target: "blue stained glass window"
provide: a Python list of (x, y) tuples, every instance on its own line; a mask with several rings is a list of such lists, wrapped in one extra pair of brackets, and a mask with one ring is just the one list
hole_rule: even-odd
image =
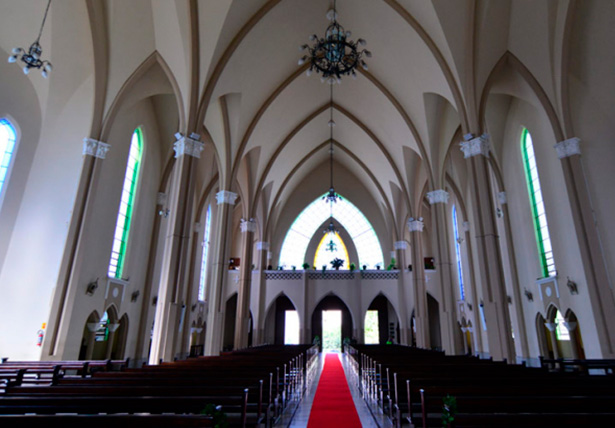
[(207, 272), (207, 263), (208, 253), (210, 242), (211, 218), (211, 204), (207, 210), (202, 247), (202, 253), (201, 268), (198, 297), (198, 300), (205, 301), (206, 297), (206, 285), (205, 287)]
[(455, 244), (455, 250), (456, 254), (457, 266), (458, 279), (460, 291), (460, 297), (463, 301), (465, 298), (463, 279), (463, 271), (461, 257), (460, 242), (460, 238), (459, 234), (458, 225), (457, 213), (455, 205), (453, 205), (452, 210), (452, 217), (454, 234)]

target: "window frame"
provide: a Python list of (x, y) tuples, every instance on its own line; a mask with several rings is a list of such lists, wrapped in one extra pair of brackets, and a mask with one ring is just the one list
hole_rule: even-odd
[[(9, 130), (9, 134), (12, 134), (15, 139), (11, 140), (10, 136), (7, 142), (12, 143), (12, 148), (7, 162), (5, 167), (6, 171), (4, 177), (0, 183), (0, 207), (7, 192), (6, 190), (12, 171), (19, 143), (20, 137), (19, 129), (14, 120), (8, 116), (0, 116), (0, 126), (4, 126)], [(8, 151), (5, 149), (4, 153), (0, 153), (0, 166), (5, 162), (5, 157)]]
[[(540, 266), (541, 274), (543, 278), (552, 277), (556, 276), (557, 272), (554, 260), (554, 254), (549, 232), (548, 227), (548, 221), (542, 193), (542, 187), (539, 176), (538, 169), (533, 142), (531, 135), (527, 128), (523, 128), (521, 135), (521, 151), (532, 216)], [(528, 152), (528, 142), (532, 150), (532, 157)], [(531, 167), (532, 161), (535, 166), (535, 171), (533, 172)], [(547, 243), (551, 251), (546, 251), (545, 247)], [(544, 218), (541, 223), (541, 216)]]
[[(139, 180), (144, 151), (144, 137), (141, 127), (136, 127), (131, 136), (131, 140), (126, 167), (116, 222), (114, 230), (112, 247), (108, 270), (109, 278), (122, 279), (123, 272), (125, 265), (132, 218), (134, 211)], [(126, 213), (122, 214), (122, 199), (126, 190), (126, 186), (128, 179), (129, 170), (133, 156), (133, 146), (136, 142), (138, 153), (137, 151), (135, 162), (132, 168), (132, 176), (130, 182), (129, 199), (127, 203)], [(116, 252), (115, 246), (118, 239), (118, 232), (122, 231), (119, 241), (120, 245)], [(117, 260), (117, 265), (113, 265), (113, 260)], [(117, 254), (116, 258), (113, 257)]]

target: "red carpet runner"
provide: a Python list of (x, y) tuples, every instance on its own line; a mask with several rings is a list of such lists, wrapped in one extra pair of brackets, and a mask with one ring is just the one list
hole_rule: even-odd
[(313, 402), (307, 427), (310, 428), (325, 428), (329, 427), (344, 428), (353, 428), (362, 426), (354, 404), (338, 354), (327, 354), (325, 360), (323, 371), (321, 375)]

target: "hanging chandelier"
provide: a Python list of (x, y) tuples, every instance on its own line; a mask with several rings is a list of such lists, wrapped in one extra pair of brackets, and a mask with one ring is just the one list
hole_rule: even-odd
[(41, 69), (42, 67), (41, 73), (44, 78), (48, 78), (48, 74), (52, 69), (52, 64), (46, 60), (41, 60), (42, 49), (39, 43), (50, 5), (51, 0), (48, 0), (47, 6), (39, 32), (37, 39), (32, 44), (27, 51), (20, 47), (12, 49), (12, 55), (9, 56), (8, 61), (10, 63), (15, 63), (19, 59), (24, 63), (23, 70), (24, 74), (28, 74), (31, 68)]
[(342, 75), (349, 75), (356, 77), (355, 69), (360, 66), (367, 71), (368, 67), (363, 58), (363, 54), (367, 58), (371, 57), (371, 52), (361, 48), (366, 45), (365, 39), (359, 38), (356, 42), (349, 40), (351, 32), (344, 29), (337, 21), (336, 0), (334, 0), (333, 8), (327, 13), (327, 17), (331, 22), (326, 31), (323, 39), (314, 34), (308, 39), (315, 44), (311, 48), (308, 44), (301, 45), (301, 50), (307, 50), (307, 54), (300, 59), (297, 64), (302, 65), (309, 60), (310, 66), (306, 73), (309, 77), (313, 71), (322, 74), (321, 81), (331, 84), (341, 82)]

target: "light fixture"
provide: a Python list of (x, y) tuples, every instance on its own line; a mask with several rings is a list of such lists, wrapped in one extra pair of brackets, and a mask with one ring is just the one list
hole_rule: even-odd
[(324, 38), (319, 38), (314, 34), (308, 39), (315, 44), (311, 48), (308, 44), (301, 45), (301, 50), (308, 51), (306, 55), (299, 59), (298, 64), (303, 65), (306, 61), (310, 61), (310, 66), (307, 72), (308, 77), (314, 71), (322, 74), (321, 80), (330, 84), (336, 83), (340, 83), (342, 75), (351, 75), (356, 78), (355, 68), (360, 65), (363, 69), (367, 70), (368, 66), (362, 58), (364, 54), (367, 58), (371, 57), (371, 52), (361, 47), (366, 45), (366, 41), (360, 38), (355, 42), (347, 39), (351, 36), (351, 31), (346, 31), (337, 21), (336, 0), (334, 0), (333, 9), (328, 11), (327, 18), (332, 22), (327, 28)]
[(52, 64), (46, 60), (41, 60), (42, 49), (39, 43), (50, 5), (51, 0), (48, 0), (47, 6), (39, 32), (37, 39), (32, 44), (27, 51), (24, 49), (19, 47), (12, 50), (12, 55), (9, 56), (8, 61), (10, 63), (14, 63), (19, 59), (25, 63), (23, 70), (24, 74), (28, 74), (31, 68), (41, 69), (42, 67), (41, 73), (44, 78), (48, 78), (48, 74), (52, 69)]

